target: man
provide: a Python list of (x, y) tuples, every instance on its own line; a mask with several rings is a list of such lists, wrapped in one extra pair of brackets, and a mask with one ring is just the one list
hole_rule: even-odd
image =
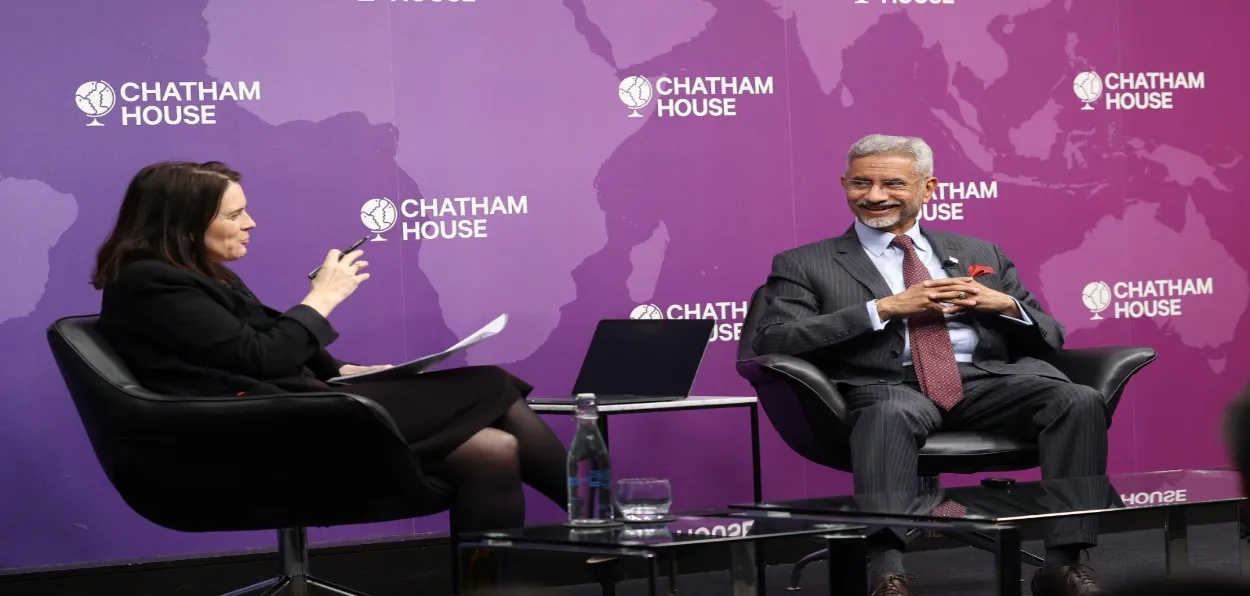
[[(1036, 357), (1061, 348), (1065, 332), (1023, 286), (1011, 261), (992, 243), (959, 234), (920, 229), (918, 215), (937, 187), (931, 148), (920, 138), (870, 135), (851, 146), (842, 183), (855, 223), (845, 234), (784, 252), (775, 256), (766, 289), (767, 305), (753, 346), (756, 352), (798, 355), (816, 364), (836, 382), (848, 404), (855, 494), (915, 490), (918, 450), (934, 430), (992, 430), (1038, 440), (1043, 479), (1105, 475), (1109, 418), (1103, 398), (1095, 389), (1073, 383), (1057, 369)], [(1091, 521), (1057, 524), (1047, 535), (1046, 566), (1031, 579), (1035, 596), (1100, 593), (1084, 565), (1079, 564), (1080, 551), (1096, 544), (1097, 532)], [(872, 535), (870, 571), (876, 595), (911, 595), (902, 567), (903, 533), (887, 530)]]

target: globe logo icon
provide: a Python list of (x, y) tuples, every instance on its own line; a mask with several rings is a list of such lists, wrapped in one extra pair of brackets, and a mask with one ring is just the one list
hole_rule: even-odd
[(1110, 305), (1111, 299), (1111, 289), (1106, 283), (1099, 281), (1095, 281), (1086, 285), (1082, 291), (1082, 302), (1093, 314), (1090, 320), (1103, 320), (1099, 313), (1105, 310)]
[(659, 307), (653, 304), (644, 304), (636, 307), (632, 310), (629, 316), (630, 319), (635, 319), (654, 320), (663, 319), (664, 317)]
[(396, 206), (387, 198), (374, 198), (365, 202), (361, 208), (360, 215), (362, 223), (372, 232), (377, 235), (370, 241), (385, 241), (381, 234), (392, 228), (396, 219)]
[(628, 117), (635, 118), (643, 117), (637, 110), (641, 109), (649, 104), (653, 96), (653, 88), (649, 81), (641, 76), (630, 76), (622, 80), (619, 86), (619, 94), (622, 102), (633, 111)]
[(1093, 110), (1091, 103), (1099, 98), (1103, 90), (1103, 82), (1098, 74), (1092, 71), (1078, 73), (1074, 81), (1074, 92), (1078, 98), (1086, 104), (1080, 109), (1085, 110)]
[(93, 120), (86, 125), (92, 127), (105, 126), (97, 119), (108, 114), (116, 105), (116, 95), (114, 89), (106, 82), (102, 80), (84, 82), (75, 92), (75, 100), (77, 108)]

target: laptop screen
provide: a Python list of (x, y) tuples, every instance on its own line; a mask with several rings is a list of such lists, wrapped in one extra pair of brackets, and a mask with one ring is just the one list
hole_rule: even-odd
[(573, 389), (573, 394), (588, 393), (607, 395), (633, 395), (663, 397), (688, 396), (691, 389), (715, 324), (713, 319), (690, 319), (648, 320), (611, 319), (599, 321)]

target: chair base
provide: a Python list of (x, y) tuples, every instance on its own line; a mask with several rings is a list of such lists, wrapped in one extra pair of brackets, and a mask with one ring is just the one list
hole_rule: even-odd
[[(996, 553), (997, 545), (995, 539), (988, 535), (977, 532), (958, 533), (954, 532), (944, 532), (943, 535), (963, 543), (968, 546), (989, 552)], [(1036, 567), (1040, 567), (1044, 566), (1044, 559), (1026, 551), (1021, 550), (1021, 563)]]
[(282, 575), (231, 592), (221, 596), (369, 596), (367, 595), (308, 575), (308, 546), (306, 529), (301, 527), (278, 530), (278, 553), (281, 563)]
[(296, 577), (286, 576), (280, 576), (222, 595), (226, 596), (368, 596), (368, 595), (309, 576)]

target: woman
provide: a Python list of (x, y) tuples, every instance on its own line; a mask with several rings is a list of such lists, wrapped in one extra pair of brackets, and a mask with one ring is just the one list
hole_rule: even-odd
[[(304, 301), (282, 313), (264, 306), (225, 264), (246, 256), (251, 231), (257, 226), (248, 213), (239, 174), (220, 163), (165, 162), (143, 168), (129, 184), (114, 229), (99, 250), (92, 285), (104, 291), (99, 328), (147, 389), (174, 395), (232, 395), (327, 391), (325, 379), (383, 368), (353, 365), (336, 359), (324, 349), (338, 336), (326, 318), (368, 278), (361, 250), (344, 255), (330, 250)], [(524, 523), (523, 481), (562, 506), (566, 506), (565, 450), (561, 442), (523, 400), (533, 387), (496, 367), (468, 367), (427, 373), (399, 380), (353, 384), (350, 392), (370, 399), (387, 409), (412, 449), (434, 474), (455, 486), (450, 518), (458, 531), (516, 528)]]

